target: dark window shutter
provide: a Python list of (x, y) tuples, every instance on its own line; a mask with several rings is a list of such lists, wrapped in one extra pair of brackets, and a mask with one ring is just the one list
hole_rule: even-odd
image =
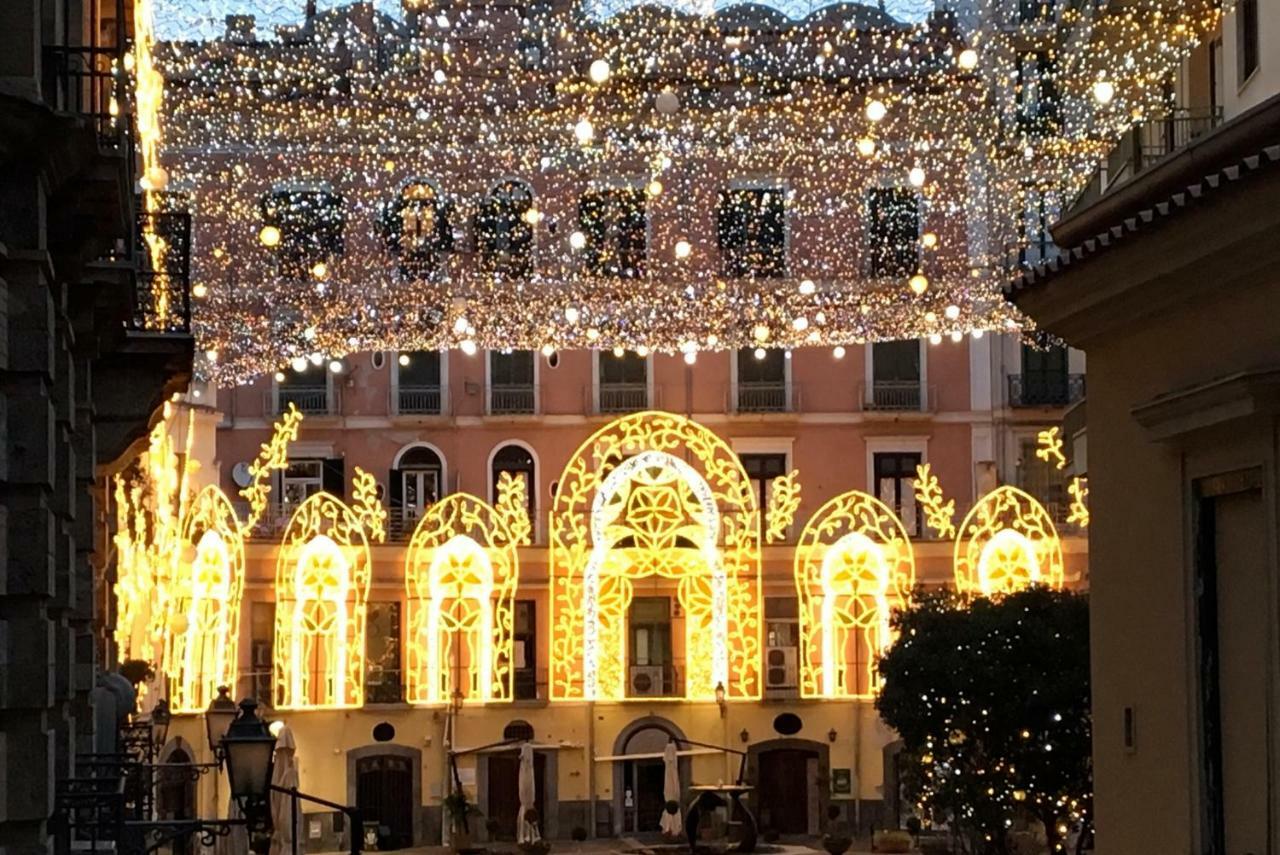
[(394, 511), (400, 509), (403, 504), (403, 480), (401, 474), (401, 470), (394, 468), (390, 470), (388, 483), (389, 489), (389, 506)]
[(345, 498), (345, 460), (341, 457), (325, 459), (322, 466), (323, 478), (323, 489), (331, 494), (340, 498)]

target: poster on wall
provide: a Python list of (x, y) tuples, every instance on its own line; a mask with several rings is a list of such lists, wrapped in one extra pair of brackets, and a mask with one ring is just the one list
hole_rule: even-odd
[(852, 793), (852, 778), (851, 769), (847, 768), (833, 768), (831, 771), (832, 794), (841, 795), (847, 795)]

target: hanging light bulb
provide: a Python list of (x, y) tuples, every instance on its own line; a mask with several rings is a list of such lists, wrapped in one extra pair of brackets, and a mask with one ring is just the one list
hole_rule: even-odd
[(919, 188), (924, 185), (926, 178), (924, 170), (920, 166), (915, 166), (910, 169), (908, 175), (909, 181), (912, 186)]
[(884, 103), (876, 98), (867, 103), (865, 110), (866, 117), (873, 122), (878, 122), (884, 119), (887, 113), (887, 109)]
[(473, 339), (465, 339), (460, 344), (460, 348), (463, 353), (468, 356), (472, 356), (476, 354), (478, 348)]
[(598, 85), (607, 81), (611, 73), (611, 69), (609, 63), (603, 59), (597, 59), (590, 64), (588, 71), (589, 80)]
[(594, 126), (588, 118), (583, 118), (574, 125), (574, 133), (575, 137), (580, 144), (585, 145), (589, 144), (594, 137)]
[(856, 142), (856, 149), (859, 154), (864, 157), (870, 157), (876, 152), (876, 144), (875, 140), (869, 137), (861, 137)]
[(838, 360), (840, 360), (844, 358), (846, 354), (846, 350), (844, 346), (836, 346), (833, 350), (833, 357)]
[(692, 249), (690, 242), (684, 239), (676, 241), (674, 248), (674, 254), (677, 259), (685, 259), (690, 256)]
[(800, 281), (798, 289), (800, 294), (805, 296), (812, 295), (816, 290), (816, 285), (812, 280), (807, 279)]
[(1109, 81), (1104, 79), (1095, 82), (1092, 88), (1092, 93), (1095, 100), (1098, 104), (1104, 106), (1110, 104), (1115, 95), (1115, 86)]
[(756, 347), (753, 354), (756, 360), (761, 361), (765, 359), (767, 355), (767, 351), (761, 347)]
[(571, 247), (575, 250), (580, 250), (584, 248), (586, 244), (586, 235), (580, 231), (575, 231), (570, 234), (569, 242)]
[(971, 48), (966, 48), (960, 52), (957, 58), (957, 63), (960, 68), (967, 71), (972, 70), (977, 66), (979, 57), (977, 51)]
[(259, 239), (262, 245), (270, 248), (278, 245), (281, 238), (281, 233), (278, 227), (273, 225), (268, 224), (263, 226), (259, 233)]
[(908, 285), (913, 294), (919, 296), (923, 294), (928, 290), (929, 284), (927, 277), (922, 273), (917, 273), (910, 278)]

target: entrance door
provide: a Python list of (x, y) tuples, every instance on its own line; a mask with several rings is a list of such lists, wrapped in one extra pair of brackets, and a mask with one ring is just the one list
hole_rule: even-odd
[(356, 764), (357, 784), (356, 803), (365, 822), (376, 821), (379, 825), (379, 848), (396, 849), (413, 846), (413, 811), (412, 762), (409, 758), (388, 754), (358, 759)]
[[(499, 823), (494, 839), (510, 841), (515, 839), (519, 807), (519, 754), (515, 751), (488, 755), (487, 816)], [(539, 816), (538, 828), (541, 834), (546, 835), (544, 802), (545, 754), (534, 752), (535, 807)]]
[(757, 784), (762, 825), (783, 834), (808, 834), (810, 830), (809, 788), (808, 771), (809, 761), (817, 756), (813, 751), (786, 748), (763, 751), (759, 757), (759, 780)]
[[(181, 748), (175, 748), (166, 759), (158, 775), (158, 797), (157, 812), (162, 819), (173, 820), (195, 819), (195, 782), (180, 765), (193, 762), (189, 754)], [(171, 855), (187, 855), (197, 849), (196, 842), (191, 836), (181, 836), (174, 839), (170, 846)]]
[(664, 795), (665, 767), (663, 760), (642, 760), (626, 761), (624, 771), (625, 786), (624, 803), (626, 809), (624, 830), (632, 833), (661, 832), (660, 822), (665, 805)]
[(405, 520), (415, 520), (420, 519), (425, 508), (438, 500), (439, 492), (439, 477), (440, 473), (438, 469), (415, 469), (411, 470), (402, 470), (404, 513)]

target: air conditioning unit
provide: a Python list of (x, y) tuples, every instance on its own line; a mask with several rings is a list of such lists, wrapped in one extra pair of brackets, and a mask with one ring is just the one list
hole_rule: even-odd
[(765, 683), (767, 689), (795, 688), (798, 683), (798, 648), (791, 646), (787, 647), (765, 647)]
[(631, 666), (630, 671), (630, 695), (634, 697), (660, 697), (665, 695), (664, 676), (664, 666), (658, 665), (648, 665), (644, 666)]

